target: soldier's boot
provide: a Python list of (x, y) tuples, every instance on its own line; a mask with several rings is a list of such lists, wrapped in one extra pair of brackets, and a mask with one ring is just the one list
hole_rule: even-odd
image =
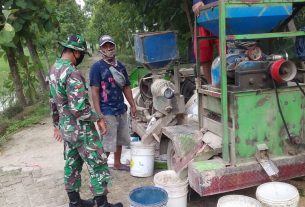
[(123, 207), (123, 204), (122, 203), (118, 203), (112, 204), (108, 203), (107, 196), (105, 195), (101, 195), (103, 196), (97, 196), (94, 198), (96, 202), (97, 206), (98, 207)]
[(75, 192), (68, 192), (68, 196), (70, 201), (69, 206), (70, 207), (92, 207), (96, 204), (95, 203), (93, 199), (86, 200), (82, 200), (80, 197), (80, 194), (79, 193), (74, 191)]

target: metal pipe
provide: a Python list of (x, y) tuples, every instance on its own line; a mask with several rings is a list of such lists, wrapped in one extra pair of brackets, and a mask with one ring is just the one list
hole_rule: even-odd
[(229, 143), (228, 122), (228, 103), (227, 84), (227, 80), (226, 59), (226, 1), (224, 0), (219, 0), (219, 39), (221, 70), (221, 93), (222, 115), (223, 135), (222, 156), (223, 160), (227, 161), (228, 162), (230, 161), (229, 152)]
[(194, 22), (195, 28), (195, 34), (197, 35), (194, 35), (194, 39), (193, 41), (197, 40), (196, 41), (195, 47), (196, 51), (196, 65), (194, 69), (194, 74), (196, 79), (200, 78), (200, 63), (199, 56), (200, 58), (199, 53), (199, 37), (198, 39), (199, 32), (197, 22), (197, 16), (195, 19), (195, 24)]
[(201, 98), (202, 94), (199, 94), (199, 89), (201, 88), (200, 67), (200, 57), (199, 52), (200, 54), (199, 45), (200, 38), (198, 37), (199, 33), (197, 22), (197, 17), (195, 17), (195, 21), (194, 25), (195, 31), (196, 36), (194, 34), (194, 42), (196, 37), (196, 44), (195, 43), (196, 51), (196, 65), (194, 69), (195, 80), (196, 86), (196, 91), (198, 99), (198, 104), (199, 102), (198, 109), (198, 114), (199, 114), (198, 118), (199, 126), (199, 131), (200, 129), (200, 128), (203, 124), (203, 118), (204, 117), (200, 116), (201, 108), (201, 102), (202, 104)]

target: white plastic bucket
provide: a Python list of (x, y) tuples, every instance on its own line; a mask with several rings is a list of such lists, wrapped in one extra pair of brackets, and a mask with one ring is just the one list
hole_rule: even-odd
[(148, 177), (153, 175), (154, 165), (154, 153), (155, 149), (154, 144), (149, 145), (145, 145), (140, 142), (131, 142), (131, 154), (130, 169), (130, 173), (132, 176), (139, 177)]
[(256, 198), (262, 203), (264, 207), (298, 207), (298, 205), (300, 197), (297, 189), (293, 186), (287, 183), (279, 182), (269, 182), (261, 185), (257, 188), (256, 193)]
[(175, 171), (171, 170), (166, 170), (168, 171), (163, 171), (156, 174), (155, 174), (154, 178), (154, 182), (155, 186), (160, 187), (166, 190), (168, 194), (168, 198), (167, 207), (187, 207), (187, 202), (188, 184), (188, 180), (181, 180), (178, 176)]
[(229, 195), (221, 197), (218, 201), (217, 206), (218, 207), (262, 207), (261, 203), (255, 199), (247, 196), (239, 195)]

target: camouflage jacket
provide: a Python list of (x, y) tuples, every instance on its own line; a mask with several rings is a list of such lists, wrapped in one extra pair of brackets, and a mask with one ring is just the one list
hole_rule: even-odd
[(50, 103), (54, 127), (59, 127), (62, 133), (64, 140), (72, 144), (82, 143), (87, 138), (95, 140), (99, 138), (93, 122), (99, 120), (98, 114), (92, 111), (89, 101), (88, 90), (84, 78), (78, 70), (73, 66), (69, 60), (57, 59), (54, 65), (50, 69), (49, 73)]

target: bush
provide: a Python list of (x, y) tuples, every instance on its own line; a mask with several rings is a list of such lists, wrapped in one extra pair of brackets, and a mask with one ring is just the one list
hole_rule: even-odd
[(23, 107), (21, 105), (17, 104), (16, 104), (12, 106), (11, 106), (3, 111), (3, 116), (9, 118), (11, 118), (15, 116), (19, 113), (23, 111)]
[(3, 130), (1, 134), (0, 135), (0, 148), (8, 139), (10, 134), (11, 134), (23, 128), (39, 123), (43, 118), (48, 116), (50, 111), (48, 105), (44, 103), (39, 103), (29, 107), (26, 107), (24, 111), (21, 113), (14, 117), (9, 117), (12, 119), (6, 119), (3, 115), (3, 119), (0, 114), (0, 124), (1, 128), (3, 124)]
[(6, 120), (2, 120), (1, 118), (0, 123), (0, 136), (5, 134), (7, 129), (9, 126), (9, 122)]
[(134, 56), (133, 55), (129, 55), (119, 54), (118, 56), (118, 60), (124, 64), (126, 68), (128, 73), (130, 73), (132, 68), (134, 68), (138, 66), (139, 65), (136, 61)]

